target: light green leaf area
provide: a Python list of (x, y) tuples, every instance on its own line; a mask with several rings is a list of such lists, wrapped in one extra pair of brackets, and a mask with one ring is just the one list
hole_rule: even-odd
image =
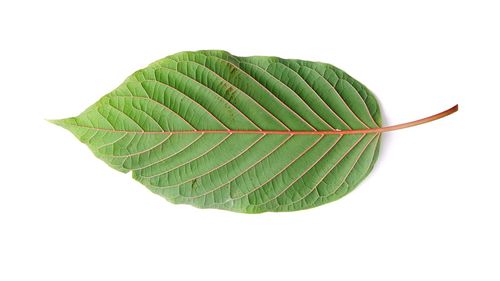
[(247, 213), (257, 213), (269, 211), (292, 211), (310, 208), (336, 200), (353, 190), (371, 170), (377, 158), (381, 133), (332, 134), (328, 133), (381, 127), (380, 110), (374, 95), (363, 85), (338, 68), (324, 63), (268, 57), (236, 57), (224, 51), (199, 51), (177, 53), (157, 61), (131, 75), (120, 86), (76, 117), (52, 121), (70, 131), (98, 157), (115, 169), (124, 172), (132, 172), (133, 178), (171, 202), (187, 204), (202, 208), (215, 208)]

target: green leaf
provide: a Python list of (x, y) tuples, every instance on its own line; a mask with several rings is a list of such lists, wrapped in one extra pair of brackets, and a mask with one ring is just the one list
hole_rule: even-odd
[(273, 57), (236, 57), (224, 51), (199, 51), (178, 53), (155, 62), (131, 75), (116, 89), (102, 98), (77, 117), (52, 121), (70, 131), (98, 157), (115, 169), (124, 172), (132, 171), (133, 178), (171, 202), (189, 204), (202, 208), (215, 208), (248, 213), (271, 211), (292, 211), (310, 208), (336, 200), (353, 190), (372, 170), (378, 154), (382, 122), (378, 103), (371, 91), (341, 70), (329, 64), (299, 60), (290, 60)]

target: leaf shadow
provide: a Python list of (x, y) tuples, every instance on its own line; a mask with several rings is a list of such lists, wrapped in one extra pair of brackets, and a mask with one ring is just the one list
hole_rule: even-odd
[[(384, 162), (387, 154), (387, 148), (391, 147), (391, 144), (393, 140), (393, 137), (391, 133), (382, 133), (381, 140), (377, 162), (374, 166), (373, 169), (370, 173), (370, 175), (376, 173), (376, 172), (379, 168), (378, 162), (379, 163)], [(388, 117), (385, 110), (383, 106), (381, 104), (379, 99), (378, 101), (379, 105), (379, 109), (381, 113), (382, 119), (382, 127), (391, 125), (391, 121)]]

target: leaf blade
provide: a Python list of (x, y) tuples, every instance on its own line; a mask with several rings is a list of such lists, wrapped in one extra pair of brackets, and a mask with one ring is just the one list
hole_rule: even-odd
[(274, 57), (236, 57), (224, 51), (200, 51), (179, 53), (160, 60), (130, 76), (120, 86), (77, 117), (54, 121), (58, 125), (70, 130), (80, 141), (88, 145), (94, 154), (112, 167), (123, 172), (132, 172), (134, 178), (171, 202), (189, 204), (202, 208), (217, 208), (240, 212), (255, 213), (270, 211), (293, 211), (317, 206), (337, 199), (348, 193), (369, 173), (375, 162), (380, 143), (378, 132), (367, 132), (349, 135), (339, 134), (353, 130), (379, 128), (381, 124), (380, 110), (372, 93), (365, 87), (340, 70), (330, 65), (299, 60), (287, 60)]

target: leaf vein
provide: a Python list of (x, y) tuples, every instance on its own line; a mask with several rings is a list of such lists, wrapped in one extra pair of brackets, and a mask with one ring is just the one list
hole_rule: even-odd
[(162, 86), (168, 88), (169, 88), (179, 93), (184, 96), (188, 99), (195, 103), (197, 105), (211, 116), (217, 121), (227, 130), (229, 130), (229, 128), (221, 121), (211, 113), (208, 109), (204, 107), (195, 100), (185, 93), (178, 89), (161, 81), (157, 80), (149, 79), (144, 79), (141, 81), (148, 81), (157, 83)]
[(214, 189), (210, 191), (200, 195), (191, 197), (184, 197), (186, 198), (193, 199), (201, 197), (214, 192), (220, 189), (225, 186), (229, 185), (233, 182), (238, 178), (245, 174), (246, 172), (260, 163), (267, 158), (285, 144), (292, 136), (293, 135), (291, 135), (286, 138), (279, 144), (269, 152), (265, 155), (259, 159), (253, 164), (251, 165), (242, 172), (235, 177), (231, 179), (231, 180), (220, 185)]
[[(304, 67), (313, 71), (317, 73), (319, 77), (325, 81), (331, 88), (336, 95), (341, 99), (346, 108), (348, 108), (350, 112), (364, 127), (369, 128), (366, 123), (361, 120), (358, 115), (354, 113), (353, 109), (348, 105), (344, 99), (337, 90), (330, 82), (329, 80), (328, 80), (315, 69), (307, 66), (305, 65), (301, 66)], [(363, 104), (366, 106), (365, 102), (363, 100)], [(369, 114), (370, 116), (372, 115), (370, 114)]]
[[(284, 66), (293, 72), (297, 74), (298, 77), (300, 77), (300, 80), (304, 82), (304, 83), (310, 90), (314, 92), (324, 106), (337, 118), (350, 130), (352, 128), (341, 118), (340, 118), (332, 108), (328, 106), (321, 96), (320, 96), (318, 92), (314, 90), (304, 78), (296, 71), (284, 63), (278, 62), (275, 63), (280, 64)], [(321, 119), (325, 120), (322, 118), (321, 118)]]
[(216, 76), (221, 80), (236, 88), (239, 92), (250, 98), (251, 100), (255, 102), (256, 105), (264, 111), (271, 117), (277, 121), (279, 123), (288, 131), (290, 131), (290, 128), (289, 128), (276, 116), (269, 111), (267, 109), (251, 96), (242, 90), (237, 86), (224, 78), (220, 75), (216, 71), (205, 65), (199, 63), (195, 61), (184, 60), (176, 61), (170, 58), (168, 59), (177, 62), (175, 63), (182, 62), (193, 63), (202, 67), (203, 67), (212, 73)]
[[(337, 161), (321, 179), (317, 184), (315, 184), (311, 190), (299, 199), (283, 205), (280, 206), (284, 207), (289, 206), (298, 202), (304, 199), (317, 189), (318, 186), (322, 183), (324, 183), (324, 180), (339, 163), (344, 160), (347, 155), (355, 148), (360, 141), (366, 137), (366, 134), (363, 134), (362, 137), (357, 140), (341, 158)], [(365, 147), (360, 154), (364, 152)], [(354, 162), (356, 163), (359, 158)]]
[(199, 140), (204, 134), (205, 133), (201, 133), (200, 135), (191, 142), (184, 147), (178, 151), (169, 156), (158, 160), (145, 166), (140, 168), (130, 169), (131, 171), (142, 170), (144, 169), (152, 166), (165, 161), (173, 157), (178, 154), (187, 149), (193, 144)]
[(324, 135), (323, 135), (316, 140), (314, 142), (295, 158), (291, 161), (282, 169), (272, 177), (262, 184), (258, 186), (249, 192), (239, 197), (232, 199), (235, 200), (240, 199), (253, 193), (260, 189), (268, 183), (279, 176), (280, 175), (286, 170), (299, 159), (312, 149), (320, 140), (324, 138)]
[[(206, 56), (209, 57), (215, 58), (227, 63), (227, 64), (231, 65), (240, 71), (245, 74), (252, 80), (260, 87), (265, 91), (267, 92), (283, 106), (290, 112), (296, 116), (308, 126), (313, 130), (316, 131), (316, 129), (309, 123), (304, 119), (298, 113), (293, 110), (274, 94), (264, 85), (260, 82), (254, 77), (233, 63), (225, 59), (219, 57), (213, 56)], [(246, 63), (261, 69), (261, 70), (266, 71), (257, 65), (247, 62), (241, 62), (241, 61), (238, 63)], [(271, 77), (275, 77), (273, 76), (268, 73)]]
[[(202, 83), (195, 79), (183, 73), (176, 70), (175, 69), (176, 72), (175, 73), (179, 74), (193, 81), (199, 85), (203, 88), (213, 93), (217, 96), (222, 98), (226, 103), (245, 119), (249, 122), (255, 127), (259, 130), (263, 130), (258, 126), (247, 116), (242, 112), (234, 105), (219, 93), (213, 90), (206, 86)], [(159, 65), (158, 69), (169, 70), (173, 71), (175, 70), (167, 68), (160, 66)]]
[[(223, 138), (223, 139), (213, 146), (208, 150), (194, 158), (191, 159), (187, 162), (179, 165), (166, 171), (164, 171), (159, 174), (157, 174), (149, 176), (142, 176), (142, 178), (147, 179), (149, 179), (161, 176), (169, 172), (179, 168), (179, 167), (187, 165), (199, 158), (202, 157), (207, 154), (214, 149), (222, 144), (225, 140), (229, 138), (232, 134), (228, 134), (228, 135)], [(180, 184), (176, 184), (178, 185), (168, 186), (156, 186), (158, 187), (165, 188), (177, 186)], [(187, 182), (190, 180), (186, 181)]]

